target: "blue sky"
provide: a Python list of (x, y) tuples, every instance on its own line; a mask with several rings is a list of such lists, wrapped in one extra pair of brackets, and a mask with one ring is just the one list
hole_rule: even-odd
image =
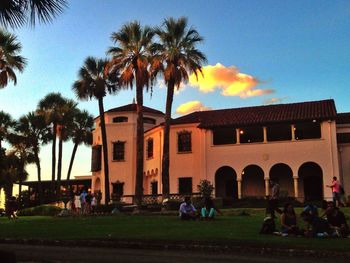
[[(199, 47), (207, 56), (209, 65), (220, 63), (224, 67), (234, 69), (251, 77), (258, 82), (253, 89), (274, 91), (250, 97), (223, 95), (223, 90), (219, 88), (204, 92), (195, 87), (188, 85), (175, 96), (173, 107), (175, 117), (178, 106), (190, 101), (199, 101), (202, 106), (214, 109), (261, 105), (272, 99), (284, 103), (334, 98), (338, 112), (350, 111), (350, 47), (350, 1), (304, 1), (300, 0), (286, 1), (262, 1), (256, 0), (232, 1), (183, 1), (150, 1), (77, 0), (69, 2), (69, 8), (51, 24), (12, 30), (16, 34), (23, 45), (23, 54), (28, 60), (28, 64), (23, 74), (18, 74), (18, 86), (10, 85), (0, 91), (0, 109), (9, 113), (16, 118), (36, 108), (37, 102), (49, 92), (58, 91), (67, 97), (74, 98), (71, 88), (79, 68), (87, 56), (105, 57), (105, 52), (112, 43), (109, 37), (113, 31), (118, 31), (124, 23), (137, 19), (144, 25), (159, 26), (166, 17), (188, 16), (189, 24), (194, 26), (206, 40)], [(80, 147), (72, 175), (81, 175), (88, 174), (90, 169), (90, 152), (88, 148)], [(145, 105), (164, 111), (165, 103), (165, 89), (155, 86), (152, 99), (149, 94), (145, 94)], [(106, 97), (105, 109), (131, 103), (135, 93), (131, 91), (122, 91), (118, 95)], [(41, 156), (44, 178), (50, 178), (50, 146), (43, 147)], [(96, 116), (98, 112), (97, 101), (79, 103), (79, 107), (87, 110)], [(65, 144), (64, 175), (67, 168), (72, 145)], [(30, 166), (31, 179), (35, 179), (36, 175), (34, 167)]]

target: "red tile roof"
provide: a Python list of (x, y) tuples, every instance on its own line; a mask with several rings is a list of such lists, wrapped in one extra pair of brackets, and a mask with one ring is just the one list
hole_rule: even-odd
[(350, 124), (350, 113), (338, 113), (336, 119), (336, 123), (339, 124)]
[[(115, 108), (113, 108), (107, 111), (108, 112), (136, 112), (137, 108), (137, 104), (133, 103), (131, 104), (130, 104)], [(153, 109), (145, 106), (143, 106), (143, 111), (147, 113), (151, 113), (160, 115), (164, 115), (164, 113), (158, 110)]]
[(229, 109), (195, 112), (172, 120), (172, 125), (192, 123), (199, 123), (198, 127), (203, 128), (209, 128), (231, 126), (246, 126), (258, 124), (269, 124), (285, 122), (305, 121), (312, 120), (326, 120), (330, 119), (332, 120), (336, 119), (336, 110), (334, 100), (323, 100), (321, 101), (316, 101), (296, 103), (261, 106)]
[(337, 136), (337, 140), (338, 144), (349, 143), (350, 143), (350, 133), (338, 133)]

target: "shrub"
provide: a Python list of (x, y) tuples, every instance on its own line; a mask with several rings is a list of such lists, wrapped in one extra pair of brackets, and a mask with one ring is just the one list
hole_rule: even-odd
[(38, 206), (30, 208), (23, 209), (18, 211), (17, 215), (20, 216), (55, 216), (59, 214), (62, 209), (56, 206), (50, 205), (40, 205), (42, 206)]
[(207, 197), (211, 197), (212, 193), (214, 189), (214, 187), (210, 181), (206, 180), (200, 180), (200, 182), (197, 186), (198, 191), (200, 192), (202, 197), (207, 198)]

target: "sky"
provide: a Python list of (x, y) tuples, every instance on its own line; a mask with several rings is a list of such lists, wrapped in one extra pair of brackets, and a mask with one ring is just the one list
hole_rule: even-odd
[[(28, 64), (23, 73), (17, 73), (18, 83), (0, 90), (0, 109), (17, 118), (31, 111), (35, 110), (40, 99), (50, 92), (59, 92), (65, 97), (76, 99), (70, 87), (77, 78), (77, 73), (87, 56), (106, 57), (106, 50), (115, 43), (110, 40), (111, 33), (119, 30), (123, 24), (136, 20), (143, 25), (160, 26), (166, 17), (188, 17), (189, 24), (196, 28), (205, 41), (197, 47), (207, 55), (208, 63), (203, 67), (204, 77), (197, 80), (191, 76), (189, 82), (182, 85), (175, 95), (173, 105), (173, 118), (197, 110), (204, 110), (253, 106), (274, 103), (289, 103), (334, 98), (338, 112), (350, 112), (350, 1), (298, 0), (261, 0), (218, 0), (214, 1), (204, 0), (130, 1), (102, 0), (69, 0), (69, 8), (50, 24), (11, 30), (23, 45), (22, 55), (28, 59)], [(166, 90), (162, 81), (158, 80), (151, 94), (144, 92), (144, 105), (163, 111), (165, 107)], [(90, 174), (91, 148), (81, 146), (78, 151), (72, 173), (73, 176)], [(106, 97), (105, 102), (105, 110), (130, 103), (135, 96), (133, 91), (121, 91), (116, 95)], [(43, 147), (40, 154), (43, 178), (50, 179), (51, 173), (51, 145)], [(79, 102), (79, 108), (88, 110), (94, 116), (98, 116), (98, 105), (96, 100), (86, 102)], [(65, 177), (73, 145), (67, 142), (64, 146), (63, 177)], [(29, 180), (36, 180), (35, 166), (31, 165), (26, 168), (30, 174)]]

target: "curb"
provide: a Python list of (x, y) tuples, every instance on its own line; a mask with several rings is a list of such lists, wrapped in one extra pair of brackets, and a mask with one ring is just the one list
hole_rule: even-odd
[(32, 239), (8, 239), (0, 238), (0, 244), (14, 244), (33, 245), (56, 246), (81, 247), (108, 248), (146, 249), (150, 250), (154, 249), (159, 250), (188, 250), (201, 251), (211, 253), (230, 253), (248, 255), (246, 254), (265, 255), (297, 257), (328, 258), (350, 258), (350, 252), (344, 252), (325, 250), (313, 250), (293, 248), (277, 248), (261, 246), (256, 246), (249, 244), (245, 245), (212, 243), (187, 241), (160, 241), (130, 240), (54, 240)]

